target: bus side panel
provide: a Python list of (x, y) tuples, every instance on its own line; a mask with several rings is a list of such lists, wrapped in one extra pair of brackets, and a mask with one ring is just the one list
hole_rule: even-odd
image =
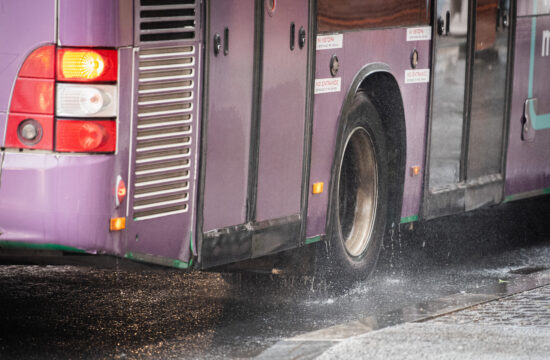
[[(119, 207), (115, 207), (115, 195), (116, 179), (119, 174), (128, 185), (128, 158), (130, 139), (133, 67), (133, 52), (131, 48), (120, 48), (119, 53), (117, 140), (117, 152), (113, 155), (98, 155), (34, 152), (20, 152), (9, 149), (0, 153), (0, 242), (22, 242), (36, 248), (56, 246), (62, 249), (77, 249), (92, 253), (124, 254), (125, 232), (109, 232), (109, 218), (126, 216), (126, 198)], [(18, 12), (15, 7), (6, 9), (9, 18), (17, 19), (12, 25), (20, 34), (32, 34), (37, 41), (22, 41), (32, 36), (20, 36), (10, 49), (26, 46), (18, 57), (17, 65), (9, 81), (13, 82), (19, 68), (27, 55), (35, 48), (45, 43), (57, 43), (55, 28), (56, 19), (55, 2), (51, 2), (51, 11), (42, 7), (43, 2), (21, 1), (24, 13)], [(88, 36), (86, 44), (98, 46), (114, 46), (92, 30)], [(49, 27), (41, 24), (38, 15), (29, 17), (29, 13), (35, 14), (35, 10), (48, 20)], [(65, 16), (58, 26), (67, 29), (71, 19)], [(84, 43), (74, 37), (72, 44), (65, 41), (64, 45), (80, 46)], [(7, 100), (2, 99), (2, 110), (7, 109)], [(1, 90), (11, 92), (13, 85)], [(85, 26), (73, 23), (77, 30)], [(88, 17), (99, 12), (92, 10)], [(5, 121), (2, 113), (0, 124)], [(0, 21), (0, 30), (5, 24)], [(11, 3), (3, 7), (12, 7)]]
[(54, 244), (87, 251), (93, 253), (106, 249), (106, 241), (109, 237), (108, 224), (108, 211), (112, 195), (107, 190), (113, 186), (111, 177), (104, 176), (113, 172), (114, 158), (108, 155), (92, 156), (61, 156), (54, 154), (25, 154), (6, 152), (2, 162), (0, 182), (0, 242), (13, 241), (31, 244)]
[[(307, 231), (308, 237), (324, 234), (330, 191), (330, 180), (338, 127), (338, 121), (345, 96), (357, 73), (366, 65), (370, 63), (381, 62), (389, 65), (399, 85), (404, 104), (407, 134), (407, 153), (402, 218), (415, 218), (418, 214), (422, 191), (422, 174), (412, 177), (408, 170), (413, 166), (424, 166), (426, 123), (428, 110), (430, 43), (429, 39), (420, 41), (407, 41), (407, 28), (394, 29), (344, 33), (343, 48), (317, 51), (316, 89), (313, 128), (310, 190), (316, 182), (325, 182), (325, 191), (319, 195), (310, 194), (309, 201)], [(334, 87), (330, 81), (324, 82), (321, 80), (335, 80), (331, 75), (329, 69), (330, 60), (333, 54), (337, 55), (340, 61), (340, 70), (336, 79), (341, 78), (341, 87)], [(416, 73), (409, 73), (411, 83), (405, 83), (405, 72), (411, 69), (411, 55), (415, 48), (420, 55)], [(430, 28), (423, 28), (427, 33), (431, 33)]]
[(59, 44), (62, 46), (72, 45), (79, 46), (96, 46), (111, 47), (128, 46), (133, 43), (133, 7), (132, 0), (59, 0)]
[(0, 142), (1, 147), (4, 143), (6, 122), (5, 120), (15, 79), (24, 60), (33, 50), (42, 45), (55, 42), (55, 0), (43, 1), (23, 0), (3, 1), (0, 8), (0, 54), (0, 98)]
[(519, 195), (525, 195), (545, 192), (550, 185), (550, 146), (550, 128), (548, 122), (540, 129), (535, 131), (532, 141), (522, 141), (523, 121), (526, 100), (530, 98), (537, 99), (536, 114), (544, 118), (550, 115), (550, 53), (550, 15), (540, 15), (540, 10), (537, 17), (521, 17), (517, 18), (515, 45), (515, 58), (512, 99), (510, 115), (510, 128), (507, 161), (505, 194), (509, 200)]

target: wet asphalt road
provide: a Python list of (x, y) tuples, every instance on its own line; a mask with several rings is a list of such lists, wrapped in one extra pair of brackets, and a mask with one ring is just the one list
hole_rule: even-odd
[(499, 282), (526, 272), (550, 268), (550, 225), (546, 220), (550, 214), (550, 198), (539, 198), (416, 225), (414, 231), (404, 230), (383, 251), (378, 268), (372, 278), (345, 291), (334, 293), (311, 277), (259, 277), (257, 285), (241, 284), (228, 285), (218, 274), (154, 269), (136, 271), (78, 266), (40, 266), (0, 265), (0, 358), (30, 359), (75, 358), (211, 358), (255, 356), (282, 339), (326, 327)]

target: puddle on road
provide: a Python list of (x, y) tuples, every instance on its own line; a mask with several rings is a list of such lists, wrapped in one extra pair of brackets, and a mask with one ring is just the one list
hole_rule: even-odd
[[(68, 266), (0, 266), (0, 315), (3, 325), (0, 331), (0, 357), (27, 358), (39, 353), (44, 357), (85, 357), (112, 358), (150, 356), (161, 358), (204, 358), (245, 357), (258, 354), (279, 341), (304, 333), (368, 317), (454, 294), (465, 294), (489, 285), (505, 288), (507, 284), (498, 283), (539, 269), (550, 268), (550, 242), (540, 242), (542, 236), (550, 239), (550, 229), (544, 232), (516, 219), (533, 215), (529, 211), (519, 212), (512, 207), (507, 210), (456, 217), (422, 225), (416, 233), (401, 232), (393, 235), (398, 241), (384, 250), (377, 270), (369, 280), (355, 285), (348, 290), (335, 293), (328, 290), (326, 284), (313, 277), (263, 277), (263, 283), (249, 285), (245, 283), (229, 285), (219, 274), (200, 272), (184, 273), (173, 270), (136, 272)], [(514, 222), (528, 225), (513, 231), (507, 227)]]

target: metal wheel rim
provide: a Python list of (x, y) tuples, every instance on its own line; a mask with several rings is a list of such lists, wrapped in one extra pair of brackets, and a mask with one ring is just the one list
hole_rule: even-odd
[(358, 127), (351, 131), (346, 141), (340, 164), (338, 179), (337, 221), (341, 239), (348, 254), (353, 257), (360, 257), (369, 245), (373, 231), (376, 214), (378, 191), (378, 172), (373, 143), (367, 131), (362, 127)]

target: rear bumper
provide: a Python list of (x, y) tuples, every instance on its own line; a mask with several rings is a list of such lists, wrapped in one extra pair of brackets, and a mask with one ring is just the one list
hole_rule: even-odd
[(114, 199), (113, 192), (115, 179), (112, 178), (115, 157), (109, 155), (81, 156), (50, 154), (38, 154), (7, 152), (0, 152), (1, 169), (0, 176), (0, 246), (24, 246), (34, 248), (83, 251), (90, 253), (120, 253), (119, 242), (109, 231), (109, 219), (114, 208)]

